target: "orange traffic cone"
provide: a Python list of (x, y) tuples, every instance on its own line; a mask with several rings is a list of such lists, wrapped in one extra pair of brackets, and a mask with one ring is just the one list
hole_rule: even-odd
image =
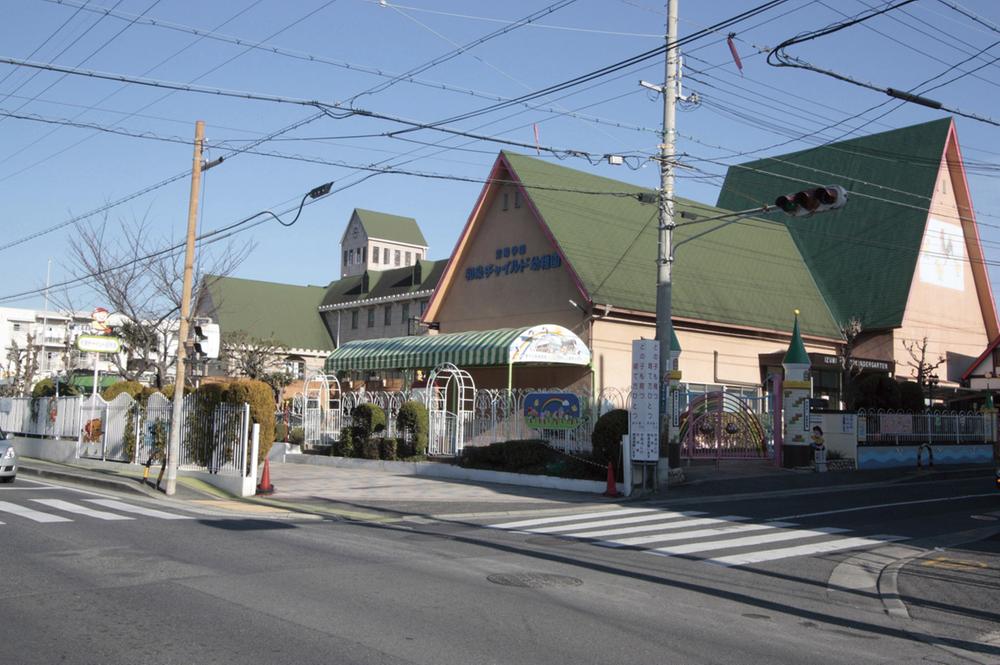
[(271, 483), (269, 473), (269, 460), (265, 458), (264, 463), (263, 471), (260, 484), (258, 484), (256, 492), (257, 495), (266, 495), (273, 494), (275, 490), (274, 486)]
[(607, 488), (603, 496), (612, 498), (621, 496), (617, 489), (615, 479), (615, 475), (613, 463), (609, 462), (607, 472)]

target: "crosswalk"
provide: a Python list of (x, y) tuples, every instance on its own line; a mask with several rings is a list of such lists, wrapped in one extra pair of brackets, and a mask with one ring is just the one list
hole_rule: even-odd
[(743, 566), (789, 558), (871, 548), (906, 538), (894, 535), (862, 536), (851, 534), (849, 529), (833, 527), (801, 528), (799, 524), (788, 521), (755, 521), (748, 517), (738, 515), (708, 516), (704, 511), (674, 511), (651, 508), (624, 508), (618, 509), (553, 516), (490, 524), (488, 528), (538, 535), (546, 535), (581, 540), (601, 547), (638, 549), (648, 554), (660, 556), (680, 556), (726, 567)]
[[(39, 498), (17, 503), (10, 501), (0, 501), (0, 515), (12, 523), (16, 520), (27, 520), (33, 522), (46, 524), (72, 522), (82, 518), (106, 521), (133, 521), (138, 519), (179, 520), (195, 519), (193, 516), (169, 512), (113, 499), (82, 499), (78, 501), (69, 501), (61, 499)], [(0, 525), (5, 525), (5, 521), (0, 521)]]

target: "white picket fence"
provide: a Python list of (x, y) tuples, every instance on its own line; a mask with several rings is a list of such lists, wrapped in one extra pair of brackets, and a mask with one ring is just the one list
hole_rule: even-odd
[[(70, 439), (77, 441), (77, 457), (144, 465), (152, 458), (156, 466), (169, 439), (172, 414), (172, 401), (156, 392), (143, 405), (124, 393), (109, 402), (99, 397), (0, 397), (0, 429), (20, 435)], [(183, 404), (179, 468), (231, 475), (245, 475), (252, 465), (248, 459), (250, 423), (249, 404), (208, 404), (193, 394), (185, 396)]]
[(879, 410), (865, 411), (858, 412), (857, 431), (859, 445), (899, 445), (928, 443), (933, 444), (962, 444), (991, 443), (996, 440), (995, 414), (972, 412), (935, 412), (915, 413)]

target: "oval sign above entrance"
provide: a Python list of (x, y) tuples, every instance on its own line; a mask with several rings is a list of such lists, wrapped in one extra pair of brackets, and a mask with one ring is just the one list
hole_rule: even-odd
[(542, 324), (527, 329), (511, 342), (509, 353), (509, 363), (540, 363), (582, 365), (589, 365), (591, 358), (591, 354), (585, 343), (571, 331), (561, 326), (553, 324)]

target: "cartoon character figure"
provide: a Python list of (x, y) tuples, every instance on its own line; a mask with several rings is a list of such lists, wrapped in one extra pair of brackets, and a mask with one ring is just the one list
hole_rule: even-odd
[(827, 453), (824, 440), (823, 432), (820, 426), (814, 426), (812, 429), (811, 440), (811, 444), (814, 454), (815, 467), (817, 472), (827, 472)]

